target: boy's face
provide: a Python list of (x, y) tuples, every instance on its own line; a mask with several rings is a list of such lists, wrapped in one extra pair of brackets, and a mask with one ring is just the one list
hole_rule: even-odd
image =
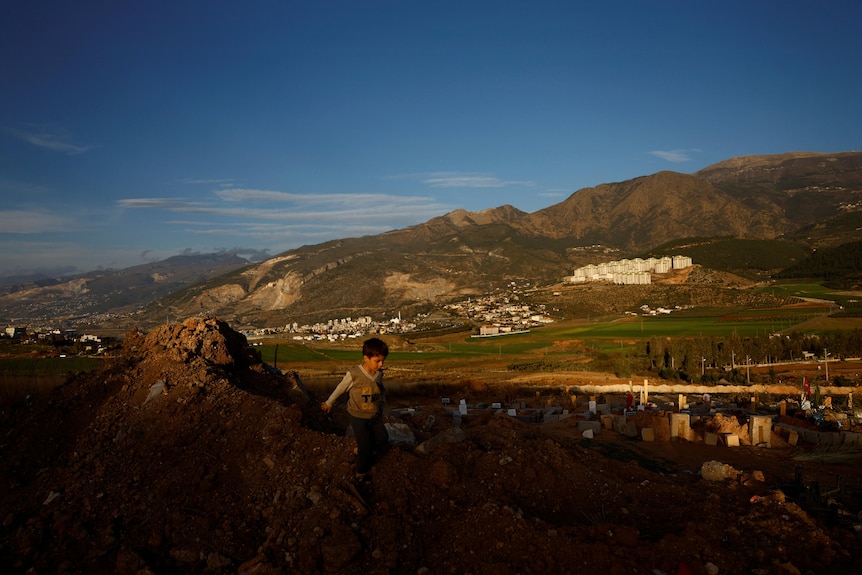
[(376, 355), (372, 356), (363, 356), (363, 367), (368, 374), (374, 376), (383, 366), (386, 358), (381, 355)]

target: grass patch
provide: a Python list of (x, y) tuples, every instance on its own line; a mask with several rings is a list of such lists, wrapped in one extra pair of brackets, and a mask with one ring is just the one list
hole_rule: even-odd
[(0, 358), (0, 404), (6, 404), (13, 403), (22, 399), (29, 395), (39, 396), (46, 395), (50, 390), (64, 382), (70, 372), (75, 373), (91, 371), (96, 369), (101, 365), (102, 359), (75, 356), (66, 358), (53, 357), (41, 358), (12, 357)]
[(849, 300), (858, 300), (860, 296), (845, 293), (825, 286), (820, 283), (813, 282), (795, 283), (786, 283), (782, 282), (758, 289), (760, 291), (786, 297), (806, 298), (833, 301), (840, 305), (847, 305)]
[(309, 347), (304, 345), (279, 343), (280, 344), (270, 344), (254, 347), (260, 353), (263, 361), (270, 364), (294, 362), (308, 362), (329, 361), (334, 359), (325, 352), (327, 351)]

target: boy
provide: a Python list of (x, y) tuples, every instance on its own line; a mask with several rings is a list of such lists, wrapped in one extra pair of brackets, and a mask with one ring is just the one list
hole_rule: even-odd
[(321, 409), (328, 414), (336, 400), (344, 393), (348, 392), (348, 402), (347, 409), (358, 448), (358, 461), (355, 468), (357, 479), (362, 480), (373, 464), (377, 455), (381, 455), (388, 449), (388, 435), (383, 420), (382, 411), (385, 400), (385, 389), (382, 383), (384, 362), (389, 352), (388, 345), (378, 338), (370, 338), (364, 342), (362, 347), (363, 363), (350, 369), (327, 400), (321, 404)]

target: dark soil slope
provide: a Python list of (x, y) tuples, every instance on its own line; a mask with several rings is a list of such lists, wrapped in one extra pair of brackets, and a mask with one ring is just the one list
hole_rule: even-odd
[(96, 373), (71, 379), (46, 400), (3, 412), (0, 469), (0, 561), (6, 573), (246, 573), (250, 574), (488, 573), (850, 573), (862, 568), (859, 540), (853, 530), (810, 514), (777, 489), (780, 478), (748, 468), (721, 481), (709, 481), (672, 465), (644, 465), (635, 457), (608, 457), (614, 452), (632, 450), (624, 437), (601, 448), (579, 436), (575, 417), (550, 425), (529, 424), (488, 410), (463, 418), (459, 432), (443, 405), (427, 405), (389, 420), (414, 434), (418, 445), (395, 446), (378, 464), (365, 484), (352, 484), (353, 439), (343, 436), (344, 425), (322, 415), (294, 374), (281, 375), (260, 362), (241, 336), (218, 319), (196, 319), (126, 336), (125, 353)]

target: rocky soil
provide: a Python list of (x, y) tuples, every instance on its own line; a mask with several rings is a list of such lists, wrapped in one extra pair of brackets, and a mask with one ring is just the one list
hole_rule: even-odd
[[(689, 441), (671, 441), (661, 424), (665, 414), (640, 414), (636, 426), (656, 428), (656, 442), (645, 442), (608, 430), (588, 440), (577, 429), (585, 413), (554, 423), (530, 423), (488, 410), (472, 409), (456, 429), (450, 407), (438, 400), (392, 397), (389, 421), (416, 441), (397, 445), (378, 463), (367, 482), (355, 484), (351, 469), (354, 441), (345, 435), (344, 408), (324, 417), (296, 373), (283, 374), (260, 362), (243, 337), (221, 321), (209, 317), (126, 335), (123, 355), (95, 373), (72, 378), (47, 398), (4, 409), (0, 426), (0, 561), (6, 573), (120, 573), (374, 574), (723, 573), (749, 574), (858, 573), (862, 568), (859, 466), (798, 457), (801, 449), (782, 444), (768, 450), (746, 444), (744, 422), (734, 416), (713, 419)], [(743, 441), (738, 449), (704, 445), (700, 439), (709, 431), (738, 431)], [(535, 407), (547, 405), (546, 397), (508, 398)], [(468, 403), (504, 400), (486, 391), (484, 397), (466, 397)]]

